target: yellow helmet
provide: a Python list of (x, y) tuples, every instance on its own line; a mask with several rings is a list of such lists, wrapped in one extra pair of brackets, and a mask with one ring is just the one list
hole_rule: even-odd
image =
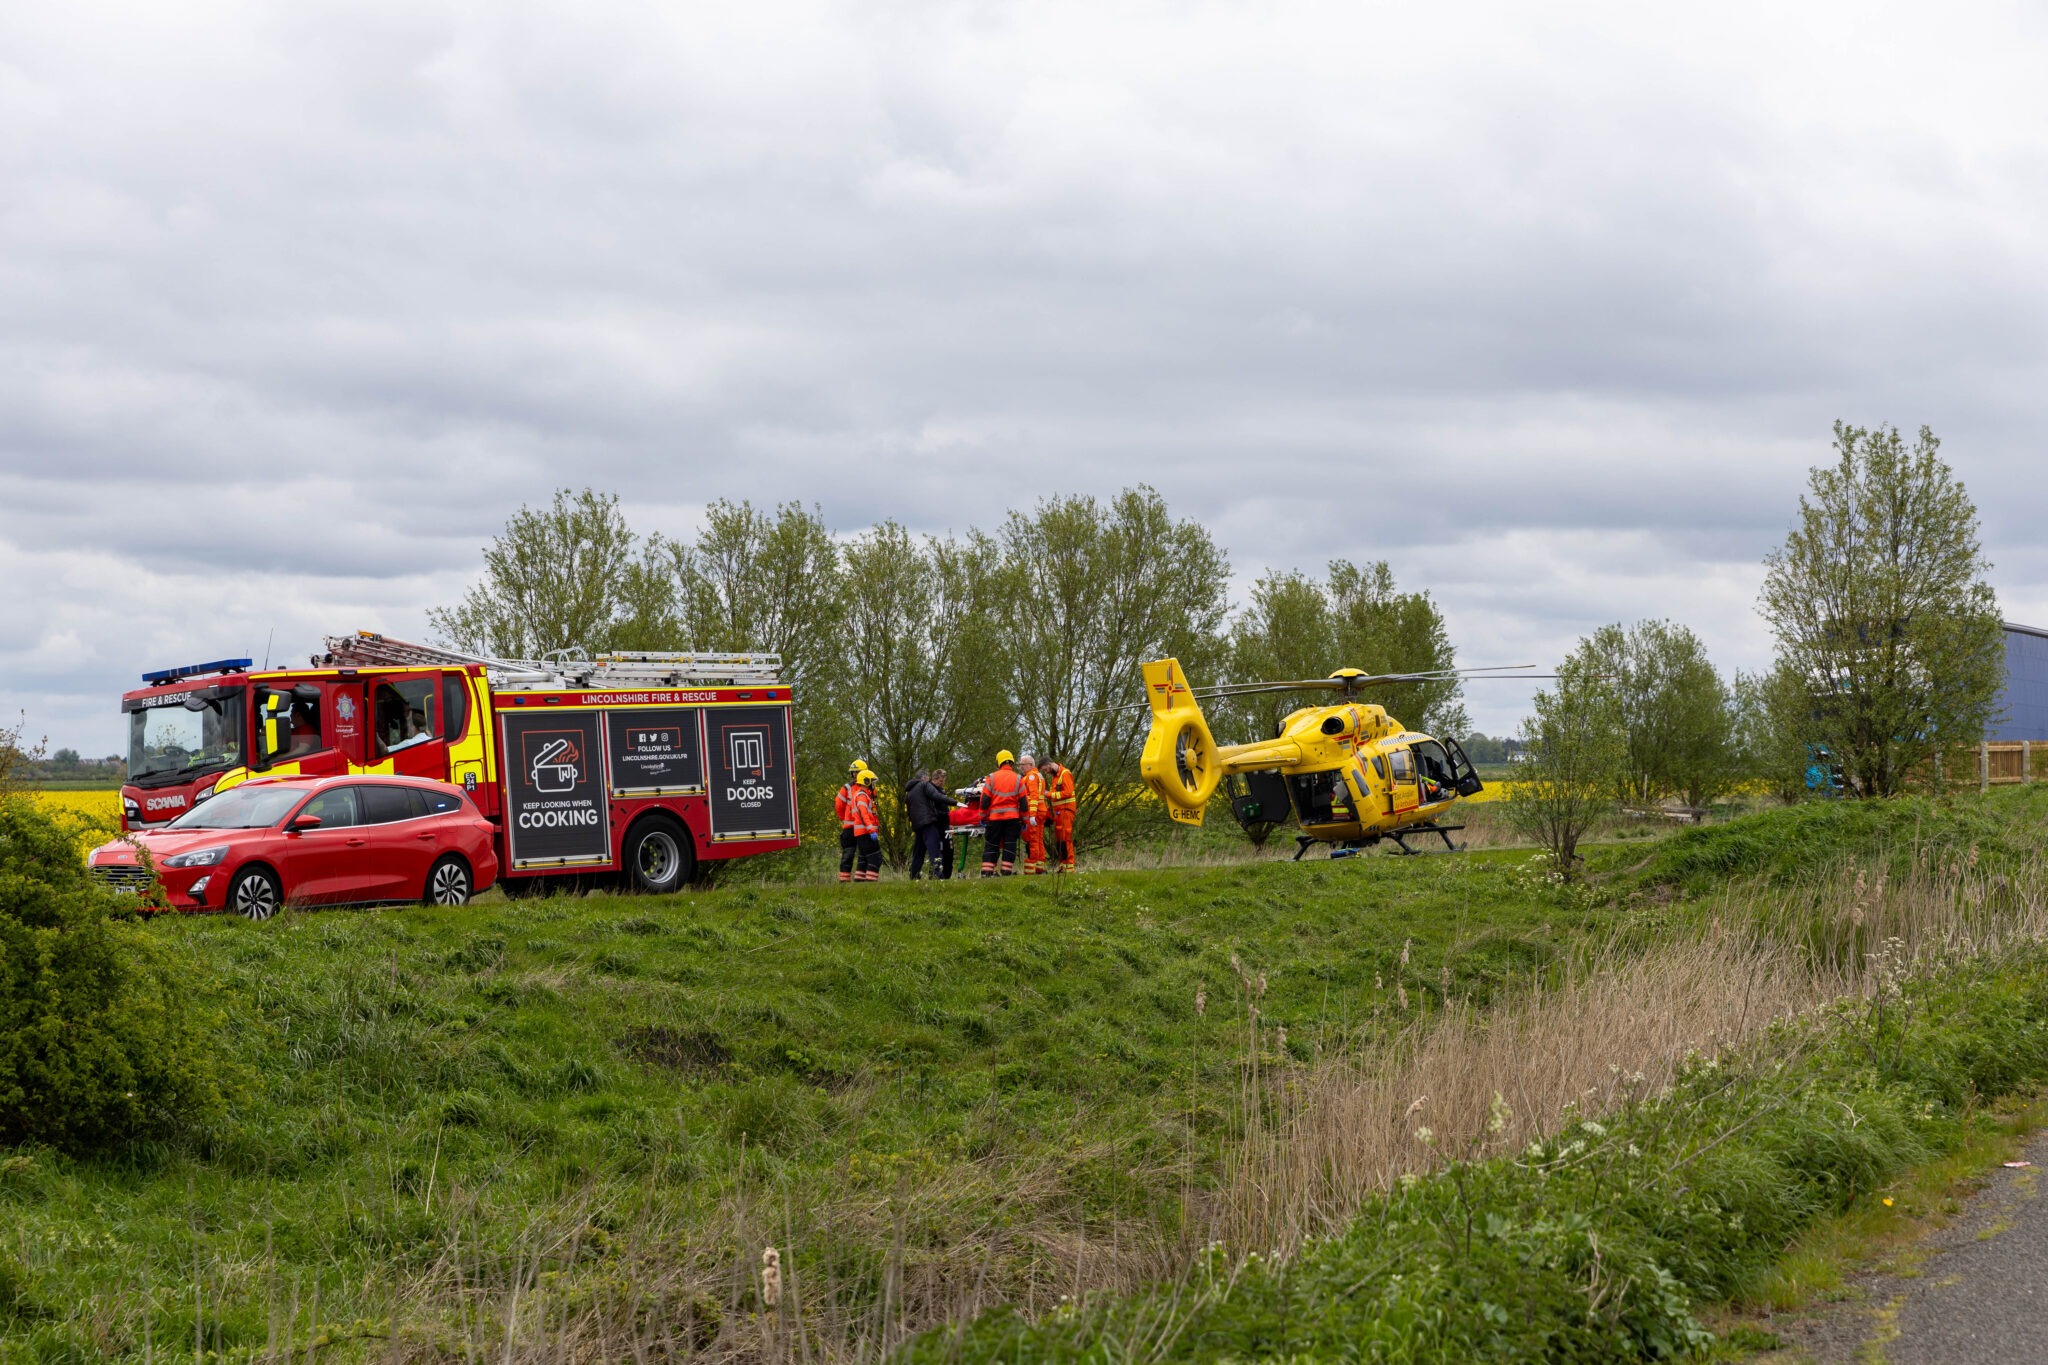
[(872, 787), (878, 783), (878, 777), (874, 772), (863, 767), (856, 777), (856, 781), (861, 785)]
[(996, 756), (996, 760), (998, 764), (1009, 763), (1014, 762), (1014, 756), (1012, 752), (1007, 749), (1000, 750)]
[(857, 758), (851, 764), (850, 771), (855, 774), (864, 773), (869, 771), (869, 766), (865, 760)]

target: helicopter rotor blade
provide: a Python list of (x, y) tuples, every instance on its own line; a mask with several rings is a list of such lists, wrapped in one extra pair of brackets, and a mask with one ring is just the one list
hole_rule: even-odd
[[(1219, 699), (1280, 692), (1322, 691), (1353, 692), (1369, 686), (1454, 679), (1487, 680), (1549, 680), (1559, 675), (1526, 672), (1537, 665), (1528, 664), (1367, 675), (1359, 675), (1218, 685), (1190, 690), (1192, 696), (1204, 700)], [(1148, 701), (1092, 708), (1090, 714), (1141, 709), (1150, 705)]]

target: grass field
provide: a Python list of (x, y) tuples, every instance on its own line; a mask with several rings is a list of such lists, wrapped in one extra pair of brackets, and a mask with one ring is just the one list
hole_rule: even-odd
[(1989, 867), (2035, 846), (2048, 792), (2013, 789), (1982, 802), (1814, 808), (1592, 849), (1589, 887), (1553, 886), (1518, 848), (1451, 857), (1169, 867), (995, 883), (735, 886), (667, 898), (493, 899), (464, 909), (292, 912), (261, 926), (221, 917), (162, 918), (149, 925), (220, 1019), (237, 1089), (230, 1117), (209, 1135), (113, 1166), (35, 1149), (0, 1158), (0, 1270), (38, 1310), (0, 1335), (32, 1358), (260, 1358), (284, 1338), (336, 1358), (471, 1359), (528, 1333), (610, 1321), (640, 1343), (758, 1342), (761, 1247), (790, 1248), (787, 1272), (853, 1348), (998, 1300), (1039, 1314), (1081, 1289), (1126, 1289), (1175, 1272), (1208, 1236), (1262, 1114), (1325, 1061), (1379, 1046), (1450, 1004), (1477, 1010), (1592, 947), (1656, 943), (1741, 878), (1792, 879), (1832, 861), (1910, 845)]
[(896, 1310), (916, 1317), (974, 1278), (1026, 1305), (1055, 1303), (1081, 1254), (1115, 1255), (1176, 1239), (1190, 1187), (1209, 1185), (1234, 1140), (1246, 1014), (1233, 958), (1264, 982), (1258, 1049), (1303, 1060), (1452, 997), (1480, 1000), (1600, 925), (1521, 873), (1519, 858), (1485, 856), (1093, 874), (1058, 880), (714, 891), (661, 900), (600, 898), (284, 916), (263, 926), (220, 917), (161, 919), (151, 926), (214, 991), (244, 1084), (230, 1123), (197, 1150), (165, 1152), (138, 1169), (76, 1163), (39, 1151), (1, 1159), (0, 1218), (40, 1300), (69, 1307), (37, 1330), (98, 1353), (259, 1348), (290, 1296), (327, 1324), (399, 1322), (454, 1351), (465, 1338), (457, 1276), (506, 1290), (544, 1265), (555, 1312), (610, 1290), (638, 1264), (681, 1265), (720, 1321), (750, 1302), (743, 1245), (796, 1241), (808, 1273), (876, 1294), (890, 1246), (902, 1248)]

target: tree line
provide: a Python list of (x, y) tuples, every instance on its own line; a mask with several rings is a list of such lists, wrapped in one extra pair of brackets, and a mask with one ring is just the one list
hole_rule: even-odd
[(1617, 800), (1646, 802), (1674, 796), (1700, 807), (1739, 783), (1759, 783), (1786, 800), (1810, 794), (1887, 797), (1916, 782), (1940, 783), (1942, 757), (1978, 743), (1990, 723), (2005, 676), (2003, 632), (1973, 503), (1925, 426), (1910, 447), (1895, 428), (1864, 429), (1837, 422), (1834, 462), (1814, 468), (1784, 545), (1767, 556), (1759, 609), (1778, 646), (1771, 668), (1723, 680), (1692, 631), (1662, 620), (1604, 627), (1583, 638), (1562, 666), (1554, 686), (1538, 694), (1520, 735), (1528, 754), (1509, 812), (1570, 874), (1578, 841), (1597, 814)]
[[(892, 792), (936, 767), (961, 786), (986, 772), (1002, 747), (1054, 757), (1077, 771), (1083, 838), (1115, 837), (1152, 812), (1136, 772), (1148, 719), (1136, 681), (1141, 661), (1175, 655), (1198, 683), (1323, 678), (1341, 666), (1386, 673), (1453, 669), (1458, 661), (1442, 612), (1427, 590), (1401, 589), (1386, 561), (1266, 571), (1233, 606), (1228, 558), (1209, 531), (1142, 484), (1107, 499), (1063, 495), (1008, 514), (996, 529), (922, 536), (891, 520), (848, 534), (833, 530), (815, 505), (714, 502), (694, 539), (637, 534), (610, 493), (560, 490), (546, 507), (522, 507), (484, 552), (484, 573), (459, 604), (430, 612), (431, 628), (453, 647), (513, 659), (643, 648), (777, 652), (792, 689), (805, 827), (829, 832), (831, 795), (854, 757), (865, 758)], [(1800, 798), (1814, 769), (1838, 769), (1850, 795), (1889, 796), (1983, 733), (2003, 677), (2002, 633), (1971, 501), (1926, 428), (1910, 448), (1895, 429), (1835, 426), (1836, 460), (1813, 470), (1787, 541), (1768, 557), (1759, 607), (1779, 647), (1769, 670), (1723, 675), (1691, 628), (1665, 619), (1603, 625), (1580, 639), (1511, 741), (1471, 736), (1478, 762), (1518, 758), (1519, 820), (1564, 858), (1594, 814), (1619, 802), (1708, 805), (1741, 784)], [(1470, 731), (1461, 686), (1453, 679), (1385, 686), (1372, 698), (1412, 728), (1457, 739)], [(1207, 709), (1219, 741), (1262, 739), (1317, 692), (1221, 699)], [(899, 811), (885, 802), (884, 848), (899, 863), (909, 842)]]
[[(919, 771), (943, 767), (958, 786), (985, 774), (999, 748), (1053, 756), (1077, 771), (1083, 838), (1110, 838), (1153, 813), (1136, 776), (1146, 725), (1137, 665), (1160, 656), (1177, 656), (1198, 682), (1324, 676), (1346, 664), (1377, 672), (1451, 668), (1456, 659), (1441, 612), (1426, 591), (1401, 591), (1387, 563), (1332, 562), (1320, 578), (1290, 570), (1261, 576), (1242, 610), (1231, 612), (1228, 557), (1203, 525), (1174, 515), (1156, 490), (1138, 485), (1107, 499), (1063, 495), (1008, 514), (996, 529), (921, 536), (890, 520), (847, 535), (834, 532), (816, 506), (713, 502), (695, 538), (636, 533), (612, 493), (560, 490), (545, 507), (522, 507), (484, 552), (484, 573), (459, 604), (429, 612), (434, 633), (452, 647), (508, 659), (590, 655), (617, 649), (777, 652), (793, 693), (803, 820), (810, 831), (831, 830), (830, 799), (853, 757), (865, 758), (891, 791), (902, 791)], [(1455, 682), (1391, 688), (1382, 700), (1410, 725), (1456, 736), (1467, 724)], [(1220, 739), (1260, 737), (1304, 699), (1258, 698), (1217, 705), (1210, 719)], [(884, 848), (899, 863), (909, 844), (899, 811), (884, 803)]]

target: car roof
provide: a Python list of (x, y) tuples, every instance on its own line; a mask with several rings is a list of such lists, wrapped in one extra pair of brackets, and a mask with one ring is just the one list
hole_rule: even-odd
[(462, 791), (453, 784), (435, 779), (411, 775), (354, 773), (313, 776), (303, 775), (262, 776), (249, 778), (240, 787), (279, 786), (308, 791), (315, 791), (342, 784), (381, 784)]

